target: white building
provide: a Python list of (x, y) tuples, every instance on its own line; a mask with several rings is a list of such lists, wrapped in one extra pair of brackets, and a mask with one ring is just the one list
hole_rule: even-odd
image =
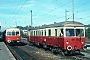
[(24, 35), (27, 35), (28, 30), (22, 30)]

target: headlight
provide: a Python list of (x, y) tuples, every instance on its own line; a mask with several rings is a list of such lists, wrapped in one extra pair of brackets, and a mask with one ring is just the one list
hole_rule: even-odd
[(46, 39), (44, 39), (44, 42), (46, 42)]
[(19, 43), (21, 41), (16, 41)]
[(8, 43), (11, 43), (11, 40), (8, 40)]
[(66, 44), (69, 44), (68, 40), (67, 42), (66, 40)]
[(67, 46), (67, 50), (70, 50), (68, 51), (72, 50), (72, 47), (71, 46)]
[(84, 44), (84, 41), (80, 42), (83, 44)]
[(17, 39), (19, 39), (18, 37)]

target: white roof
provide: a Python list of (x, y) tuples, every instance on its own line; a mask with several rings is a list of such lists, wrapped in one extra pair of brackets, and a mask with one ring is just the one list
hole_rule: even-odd
[(8, 28), (5, 30), (20, 30), (17, 28)]

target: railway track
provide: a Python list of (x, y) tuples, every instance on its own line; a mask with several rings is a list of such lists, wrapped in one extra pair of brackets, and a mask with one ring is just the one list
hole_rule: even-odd
[(25, 46), (25, 48), (30, 50), (34, 50), (34, 52), (35, 52), (43, 56), (44, 56), (44, 58), (48, 58), (46, 60), (49, 58), (47, 57), (50, 57), (49, 60), (80, 60), (81, 58), (83, 60), (83, 59), (84, 58), (84, 60), (86, 59), (85, 57), (82, 58), (83, 54), (74, 56), (63, 56), (60, 54), (54, 54), (50, 51), (49, 50), (45, 51), (44, 49), (35, 47), (36, 46)]
[[(33, 50), (39, 50), (38, 51), (39, 54), (41, 51), (45, 51), (46, 54), (47, 53), (46, 55), (49, 55), (49, 57), (52, 57), (52, 54), (55, 58), (55, 60), (90, 60), (90, 57), (86, 56), (86, 54), (84, 54), (87, 53), (88, 53), (89, 56), (90, 52), (89, 54), (90, 51), (85, 52), (85, 53), (83, 53), (83, 51), (81, 51), (81, 54), (74, 55), (70, 56), (63, 56), (60, 54), (55, 55), (50, 51), (46, 50), (48, 51), (46, 51), (45, 50), (41, 48), (41, 49), (34, 46), (26, 46), (27, 49), (27, 47), (30, 48), (32, 47)], [(25, 43), (28, 44), (28, 43), (29, 42)], [(54, 59), (53, 57), (52, 59)], [(35, 48), (36, 48), (37, 49), (35, 49)], [(43, 55), (44, 55), (44, 54), (43, 53)]]
[(52, 58), (43, 56), (43, 52), (42, 54), (39, 54), (38, 49), (33, 48), (25, 45), (26, 46), (22, 45), (24, 46), (8, 46), (8, 47), (13, 54), (15, 56), (16, 60), (52, 60)]
[(23, 49), (21, 49), (17, 46), (9, 46), (9, 49), (12, 50), (13, 55), (15, 56), (16, 60), (39, 60), (33, 56), (29, 53), (27, 52)]
[(21, 45), (17, 46), (9, 46), (9, 49), (10, 47), (12, 51), (13, 49), (13, 54), (16, 58), (18, 60), (90, 60), (90, 58), (89, 58), (82, 54), (81, 55), (67, 56), (63, 56), (60, 54), (54, 54), (50, 51), (49, 50), (45, 51), (44, 49), (35, 47), (36, 46), (23, 45), (19, 46)]
[[(81, 60), (79, 59), (86, 60), (90, 60), (89, 56), (90, 57), (89, 53), (90, 55), (90, 50), (86, 50), (85, 52), (84, 50), (80, 52), (82, 53), (78, 55), (79, 54), (77, 54), (73, 56), (63, 56), (60, 54), (56, 55), (61, 58), (58, 59), (64, 58), (69, 59), (70, 59), (73, 60), (71, 59), (76, 60)], [(28, 44), (29, 43), (26, 39), (24, 40), (23, 38), (22, 42)], [(52, 52), (48, 51), (50, 52), (46, 51), (48, 53), (52, 54)], [(34, 46), (33, 46), (34, 48), (36, 47)], [(37, 46), (36, 48), (38, 49)], [(40, 48), (39, 50), (41, 50)], [(30, 47), (30, 46), (29, 45), (29, 47)], [(44, 50), (44, 49), (43, 48), (43, 50)], [(71, 58), (69, 58), (69, 57), (70, 57)]]

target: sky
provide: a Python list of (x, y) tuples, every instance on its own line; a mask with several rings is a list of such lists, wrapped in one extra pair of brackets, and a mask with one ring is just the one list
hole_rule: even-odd
[(32, 11), (32, 26), (40, 26), (46, 24), (53, 24), (55, 22), (61, 22), (66, 20), (65, 18), (67, 17), (67, 21), (73, 21), (73, 11), (74, 13), (74, 21), (77, 21), (82, 23), (86, 25), (90, 24), (90, 6), (89, 8), (90, 4), (90, 0), (73, 0), (75, 2), (72, 2), (72, 0), (4, 0), (0, 0), (0, 19), (2, 30), (3, 30), (10, 27), (23, 26), (23, 27), (31, 25), (31, 9)]

